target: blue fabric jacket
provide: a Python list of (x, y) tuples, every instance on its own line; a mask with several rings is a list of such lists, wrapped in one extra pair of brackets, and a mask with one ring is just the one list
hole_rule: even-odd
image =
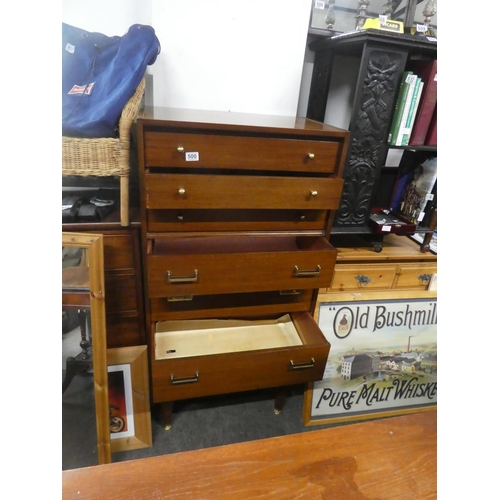
[(126, 103), (133, 95), (145, 72), (148, 65), (152, 65), (160, 52), (160, 44), (154, 30), (151, 26), (136, 24), (132, 25), (125, 35), (109, 37), (101, 33), (91, 32), (63, 23), (62, 24), (62, 136), (99, 138), (104, 137), (116, 137), (118, 123), (122, 110)]

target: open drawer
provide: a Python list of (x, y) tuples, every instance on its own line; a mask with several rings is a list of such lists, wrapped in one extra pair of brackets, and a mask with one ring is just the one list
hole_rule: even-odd
[(150, 298), (189, 295), (216, 294), (273, 290), (306, 289), (326, 287), (330, 285), (333, 274), (337, 251), (323, 236), (283, 236), (279, 235), (239, 236), (224, 236), (161, 237), (152, 240), (148, 248), (147, 265), (149, 294)]
[(253, 321), (233, 320), (194, 320), (157, 322), (154, 334), (155, 345), (151, 363), (153, 384), (153, 402), (162, 402), (211, 395), (291, 385), (322, 380), (330, 345), (309, 312), (299, 312), (277, 318)]
[(262, 317), (275, 316), (292, 312), (305, 311), (310, 310), (313, 302), (314, 290), (310, 289), (303, 290), (287, 290), (225, 294), (195, 295), (154, 298), (150, 300), (152, 321), (209, 318), (245, 317)]

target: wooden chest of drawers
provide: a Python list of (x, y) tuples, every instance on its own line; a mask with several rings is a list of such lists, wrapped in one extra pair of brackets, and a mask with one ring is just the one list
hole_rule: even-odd
[(153, 403), (162, 403), (165, 427), (169, 429), (173, 401), (194, 397), (305, 383), (321, 379), (330, 346), (312, 317), (318, 290), (331, 284), (337, 253), (328, 240), (335, 209), (339, 202), (343, 184), (341, 176), (348, 136), (346, 131), (305, 119), (147, 107), (137, 124), (138, 139), (145, 301), (149, 339)]
[(428, 289), (430, 277), (437, 273), (437, 256), (431, 252), (425, 253), (420, 252), (418, 244), (405, 236), (388, 235), (384, 242), (384, 250), (380, 253), (375, 252), (372, 248), (352, 247), (338, 248), (338, 256), (332, 283), (321, 293), (347, 292), (394, 291), (405, 290), (424, 291)]
[(140, 251), (140, 229), (138, 219), (137, 210), (131, 209), (131, 224), (127, 229), (120, 226), (119, 212), (114, 212), (103, 221), (99, 222), (89, 222), (67, 223), (62, 225), (62, 231), (93, 233), (103, 234), (104, 239), (104, 260), (106, 300), (106, 323), (107, 347), (112, 348), (139, 345), (144, 345), (146, 341), (144, 322), (144, 314)]

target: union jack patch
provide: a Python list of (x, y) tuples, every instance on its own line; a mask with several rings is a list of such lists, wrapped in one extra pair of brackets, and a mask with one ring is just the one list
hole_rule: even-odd
[(68, 95), (81, 94), (90, 95), (95, 82), (93, 82), (84, 86), (74, 85), (70, 91), (69, 90)]

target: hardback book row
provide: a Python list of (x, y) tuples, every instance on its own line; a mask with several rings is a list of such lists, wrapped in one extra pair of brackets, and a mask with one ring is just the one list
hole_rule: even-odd
[(392, 146), (437, 146), (437, 59), (435, 60), (426, 60), (412, 61), (407, 65), (407, 69), (403, 74), (388, 138), (388, 144)]

